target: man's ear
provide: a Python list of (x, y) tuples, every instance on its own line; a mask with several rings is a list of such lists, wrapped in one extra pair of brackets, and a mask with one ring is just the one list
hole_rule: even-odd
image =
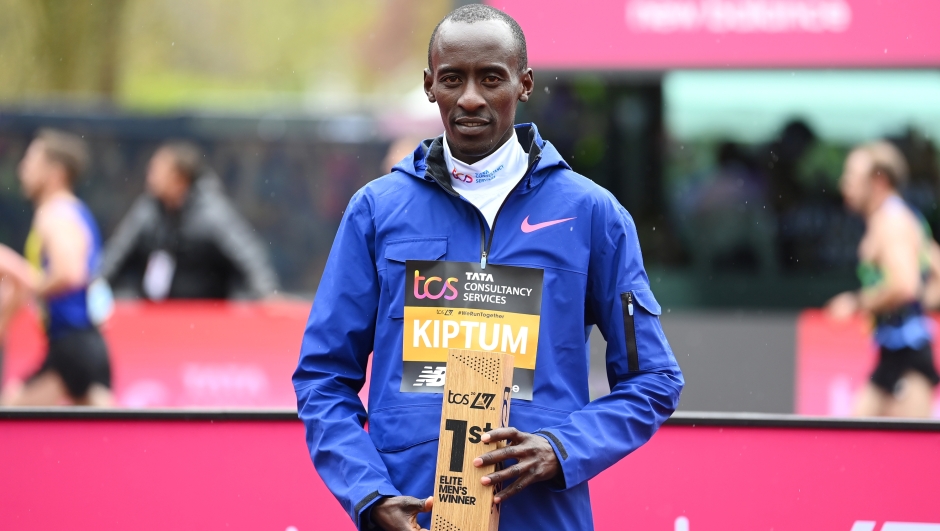
[(519, 96), (519, 102), (527, 102), (534, 88), (534, 74), (532, 68), (527, 68), (525, 72), (521, 74), (521, 83), (522, 89)]
[(431, 90), (433, 83), (432, 73), (431, 73), (430, 69), (425, 69), (424, 72), (423, 84), (425, 93), (428, 98), (429, 102), (434, 103), (437, 101), (433, 94)]

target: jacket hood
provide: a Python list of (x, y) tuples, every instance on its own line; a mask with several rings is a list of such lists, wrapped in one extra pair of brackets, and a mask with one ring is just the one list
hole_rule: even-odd
[[(453, 195), (459, 195), (453, 190), (444, 160), (443, 135), (434, 138), (426, 139), (419, 144), (414, 151), (393, 167), (392, 171), (403, 172), (413, 177), (427, 181), (436, 182)], [(551, 173), (549, 170), (559, 167), (571, 169), (551, 143), (542, 139), (534, 123), (514, 125), (517, 140), (522, 144), (529, 157), (529, 174), (525, 188), (528, 189), (536, 186)]]

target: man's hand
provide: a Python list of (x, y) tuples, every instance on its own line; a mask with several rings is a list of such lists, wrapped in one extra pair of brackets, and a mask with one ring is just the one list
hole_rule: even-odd
[(854, 292), (844, 292), (830, 299), (825, 306), (825, 310), (829, 317), (833, 319), (842, 321), (850, 318), (860, 311), (860, 302), (858, 294)]
[(25, 300), (25, 295), (24, 291), (15, 281), (10, 275), (4, 276), (0, 271), (0, 344), (5, 338), (7, 329), (14, 315)]
[(560, 470), (560, 465), (551, 444), (544, 438), (538, 435), (523, 432), (511, 427), (494, 429), (482, 436), (482, 442), (489, 443), (505, 440), (509, 442), (509, 446), (489, 452), (475, 459), (473, 465), (479, 467), (500, 463), (508, 459), (516, 459), (517, 463), (509, 467), (483, 477), (480, 481), (485, 485), (491, 485), (515, 478), (514, 482), (501, 490), (494, 499), (494, 503), (500, 503), (516, 494), (529, 485), (554, 478)]
[(383, 499), (376, 503), (371, 510), (371, 521), (385, 531), (426, 531), (419, 526), (416, 519), (418, 513), (429, 512), (433, 504), (433, 496), (423, 500), (408, 496), (398, 496)]

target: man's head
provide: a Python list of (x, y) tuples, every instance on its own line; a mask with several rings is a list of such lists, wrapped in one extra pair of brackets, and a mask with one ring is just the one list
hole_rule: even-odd
[(37, 135), (28, 148), (18, 168), (18, 173), (23, 191), (27, 198), (34, 201), (51, 192), (61, 189), (71, 189), (77, 179), (85, 171), (89, 158), (86, 143), (77, 135), (53, 129), (43, 129)]
[(847, 205), (851, 210), (864, 214), (871, 212), (885, 195), (896, 192), (906, 184), (908, 176), (908, 165), (901, 151), (889, 142), (879, 141), (857, 146), (847, 157), (840, 183), (840, 189)]
[(432, 34), (429, 45), (428, 60), (429, 64), (424, 76), (424, 88), (429, 100), (438, 104), (450, 149), (455, 157), (467, 163), (473, 163), (492, 153), (512, 135), (517, 103), (527, 101), (534, 85), (532, 70), (528, 68), (525, 38), (517, 22), (503, 12), (485, 5), (471, 4), (455, 10), (442, 20)]
[(146, 179), (147, 191), (162, 202), (166, 208), (173, 210), (179, 209), (185, 201), (192, 183), (203, 172), (203, 154), (197, 146), (187, 142), (174, 141), (166, 143), (159, 147), (150, 160)]

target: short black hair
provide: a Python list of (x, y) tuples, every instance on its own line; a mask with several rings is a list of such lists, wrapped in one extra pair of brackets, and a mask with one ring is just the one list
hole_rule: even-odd
[(205, 169), (204, 160), (204, 155), (198, 146), (190, 142), (177, 140), (172, 140), (164, 143), (157, 149), (156, 153), (167, 153), (173, 158), (175, 169), (189, 181), (193, 182), (202, 174)]
[(437, 25), (432, 32), (428, 47), (428, 68), (432, 69), (431, 61), (432, 49), (441, 25), (446, 21), (454, 22), (471, 23), (494, 20), (505, 22), (509, 27), (517, 50), (520, 72), (527, 70), (527, 49), (525, 36), (519, 23), (503, 11), (484, 4), (470, 4), (459, 7), (443, 18)]

